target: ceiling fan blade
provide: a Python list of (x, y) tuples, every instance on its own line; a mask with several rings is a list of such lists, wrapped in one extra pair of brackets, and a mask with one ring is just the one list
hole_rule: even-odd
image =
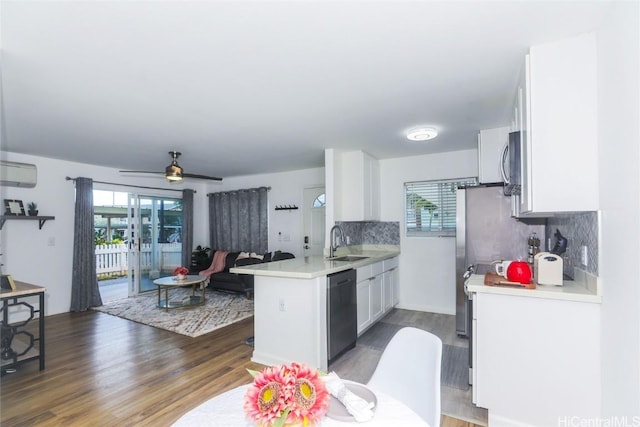
[(160, 174), (164, 174), (164, 172), (152, 171), (141, 171), (125, 170), (121, 170), (118, 172), (123, 173), (143, 173)]
[(218, 181), (222, 181), (223, 179), (219, 177), (213, 177), (204, 175), (187, 173), (183, 173), (182, 175), (183, 177), (192, 178), (202, 179)]

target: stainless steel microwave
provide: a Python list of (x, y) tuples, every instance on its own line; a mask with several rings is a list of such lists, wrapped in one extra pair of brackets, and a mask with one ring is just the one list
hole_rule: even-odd
[(521, 185), (522, 181), (521, 174), (521, 132), (515, 132), (509, 133), (509, 140), (503, 150), (501, 160), (501, 170), (503, 179), (505, 183), (504, 194), (508, 196), (519, 195), (521, 191)]

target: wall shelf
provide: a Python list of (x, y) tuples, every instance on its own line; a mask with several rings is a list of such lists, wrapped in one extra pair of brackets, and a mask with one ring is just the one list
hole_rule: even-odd
[(0, 218), (0, 230), (2, 229), (6, 220), (39, 220), (39, 229), (42, 229), (42, 227), (47, 220), (53, 220), (56, 218), (53, 216), (33, 216), (11, 215), (2, 215)]

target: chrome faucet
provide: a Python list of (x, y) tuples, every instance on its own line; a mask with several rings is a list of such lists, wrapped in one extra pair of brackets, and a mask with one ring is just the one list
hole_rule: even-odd
[[(330, 248), (329, 257), (331, 258), (335, 256), (335, 253), (339, 245), (344, 243), (345, 239), (344, 237), (344, 233), (342, 229), (339, 225), (334, 225), (330, 231)], [(337, 242), (337, 236), (340, 240), (340, 243)]]

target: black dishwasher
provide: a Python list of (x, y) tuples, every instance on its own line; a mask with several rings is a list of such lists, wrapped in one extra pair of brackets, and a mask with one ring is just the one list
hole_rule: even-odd
[(351, 269), (327, 275), (327, 337), (328, 363), (330, 363), (345, 352), (355, 347), (357, 335), (357, 311), (356, 288), (356, 271)]

